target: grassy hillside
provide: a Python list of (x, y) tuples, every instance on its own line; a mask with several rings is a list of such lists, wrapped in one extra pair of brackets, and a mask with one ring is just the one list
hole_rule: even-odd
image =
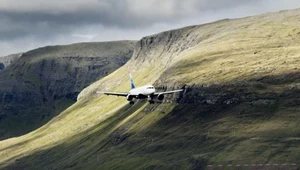
[[(276, 164), (291, 163), (299, 163), (300, 156), (299, 152), (300, 118), (299, 112), (300, 106), (299, 98), (300, 64), (296, 61), (300, 60), (299, 50), (300, 30), (298, 26), (300, 10), (292, 10), (233, 20), (224, 20), (213, 23), (173, 30), (143, 38), (137, 44), (132, 58), (124, 66), (85, 89), (81, 92), (76, 103), (61, 113), (44, 126), (26, 135), (0, 142), (0, 168), (5, 169), (139, 169), (205, 169), (210, 164), (261, 164), (272, 163)], [(153, 83), (162, 89), (184, 88), (184, 93), (168, 96), (163, 104), (150, 105), (144, 101), (137, 102), (134, 106), (129, 106), (126, 100), (120, 97), (102, 96), (97, 95), (95, 91), (113, 90), (124, 91), (130, 90), (128, 77), (129, 69), (132, 73), (137, 85)]]
[(89, 43), (83, 43), (61, 46), (55, 46), (39, 48), (25, 53), (2, 71), (0, 73), (0, 140), (25, 134), (44, 124), (59, 113), (64, 110), (75, 102), (79, 92), (93, 82), (107, 75), (126, 63), (131, 58), (136, 41), (117, 41), (115, 42)]

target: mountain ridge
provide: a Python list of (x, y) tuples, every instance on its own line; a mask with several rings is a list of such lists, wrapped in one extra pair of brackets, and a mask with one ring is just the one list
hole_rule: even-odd
[[(298, 60), (300, 50), (298, 20), (300, 13), (300, 9), (249, 17), (243, 19), (227, 20), (215, 23), (175, 30), (145, 37), (136, 44), (132, 57), (125, 65), (81, 91), (77, 102), (68, 108), (45, 125), (35, 131), (20, 137), (0, 142), (0, 156), (0, 168), (5, 169), (164, 169), (208, 169), (207, 165), (264, 164), (271, 163), (275, 164), (296, 163), (299, 159), (299, 147), (298, 138), (299, 134), (298, 119), (299, 101), (298, 97), (300, 77)], [(132, 73), (137, 86), (150, 83), (162, 89), (184, 88), (184, 92), (166, 97), (163, 103), (151, 105), (144, 101), (137, 102), (134, 106), (129, 106), (125, 98), (106, 96), (95, 94), (97, 90), (125, 91), (129, 90), (128, 73)]]

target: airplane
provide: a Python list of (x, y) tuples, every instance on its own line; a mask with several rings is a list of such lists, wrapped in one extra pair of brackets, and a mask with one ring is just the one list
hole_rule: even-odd
[(128, 93), (124, 92), (103, 92), (97, 91), (98, 94), (113, 95), (117, 96), (121, 96), (126, 97), (129, 102), (130, 105), (134, 104), (133, 98), (134, 99), (144, 99), (148, 98), (148, 102), (151, 104), (153, 104), (156, 102), (153, 100), (158, 99), (156, 100), (161, 101), (164, 99), (164, 95), (169, 94), (175, 93), (183, 91), (183, 89), (173, 90), (174, 91), (156, 92), (156, 91), (155, 87), (151, 85), (147, 85), (139, 87), (136, 88), (133, 81), (132, 75), (130, 73), (130, 83), (131, 89)]

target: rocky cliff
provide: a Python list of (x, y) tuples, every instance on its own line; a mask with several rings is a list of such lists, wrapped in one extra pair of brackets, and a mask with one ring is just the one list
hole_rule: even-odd
[[(291, 169), (291, 164), (299, 161), (299, 99), (298, 95), (300, 78), (299, 74), (300, 30), (298, 25), (299, 21), (300, 10), (291, 10), (232, 20), (223, 20), (207, 24), (168, 31), (142, 38), (136, 45), (132, 57), (124, 66), (86, 88), (78, 95), (78, 101), (44, 126), (33, 132), (15, 139), (2, 141), (0, 147), (0, 164), (3, 169), (75, 169), (207, 169), (209, 165), (259, 165), (272, 164), (283, 165)], [(128, 71), (132, 73), (137, 86), (153, 82), (160, 90), (182, 88), (185, 92), (166, 97), (163, 103), (151, 105), (143, 100), (130, 107), (124, 98), (94, 94), (96, 90), (129, 91)]]
[(83, 43), (64, 46), (60, 46), (46, 47), (30, 51), (23, 54), (7, 68), (0, 73), (0, 109), (1, 111), (0, 116), (1, 126), (0, 138), (7, 136), (18, 135), (27, 132), (49, 120), (58, 113), (76, 101), (77, 96), (80, 91), (93, 82), (100, 79), (126, 63), (131, 58), (135, 41), (120, 41), (118, 42), (94, 43)]

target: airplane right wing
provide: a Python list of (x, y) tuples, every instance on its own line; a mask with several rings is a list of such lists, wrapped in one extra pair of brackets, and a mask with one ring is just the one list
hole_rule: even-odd
[(113, 95), (117, 96), (121, 96), (125, 97), (128, 96), (128, 93), (122, 92), (102, 92), (98, 91), (95, 93), (100, 94)]

